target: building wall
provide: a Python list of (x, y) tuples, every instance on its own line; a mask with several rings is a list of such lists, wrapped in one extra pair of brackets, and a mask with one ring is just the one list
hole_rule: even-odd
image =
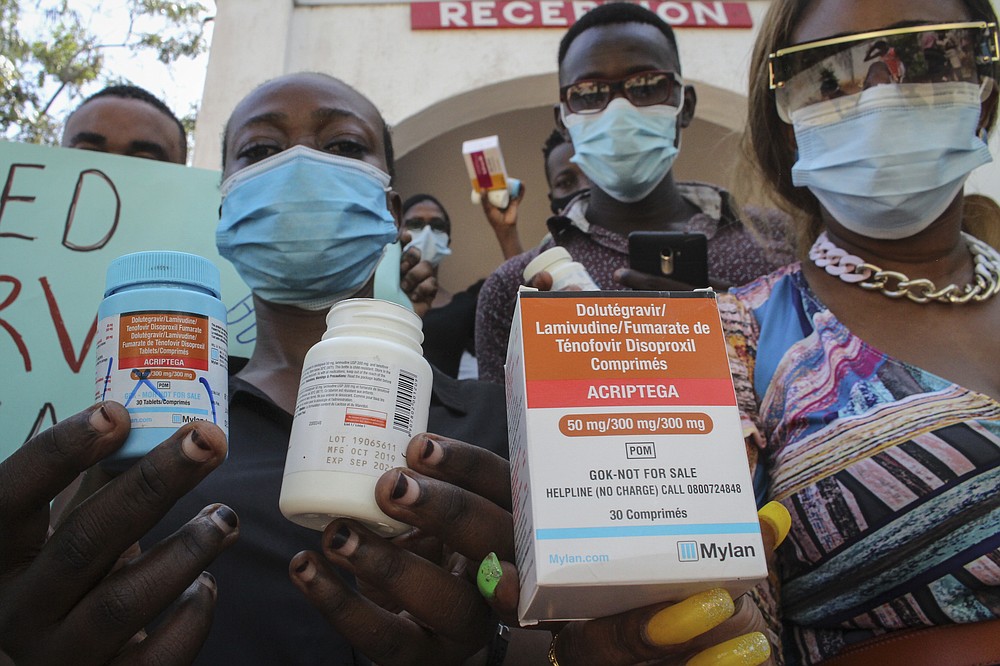
[[(510, 175), (524, 179), (528, 190), (520, 222), (526, 247), (541, 239), (548, 210), (540, 146), (552, 128), (551, 106), (557, 101), (556, 52), (565, 28), (439, 30), (411, 30), (409, 4), (328, 4), (320, 0), (219, 0), (204, 94), (197, 125), (194, 165), (219, 169), (222, 131), (230, 110), (256, 85), (284, 73), (306, 70), (323, 71), (339, 77), (374, 100), (392, 127), (397, 158), (397, 189), (404, 196), (427, 190), (442, 200), (453, 219), (453, 255), (442, 264), (440, 278), (445, 287), (455, 291), (486, 275), (502, 258), (481, 211), (471, 204), (460, 151), (462, 140), (498, 134)], [(695, 122), (684, 134), (676, 168), (678, 177), (729, 184), (735, 156), (736, 136), (744, 124), (746, 75), (756, 28), (677, 28), (677, 35), (685, 81), (696, 86), (699, 98)], [(1000, 167), (995, 163), (974, 172), (967, 190), (983, 192), (1000, 201)], [(750, 0), (747, 4), (754, 26), (759, 25), (769, 1)], [(1000, 155), (997, 133), (990, 140), (994, 155)]]
[[(198, 117), (196, 167), (217, 167), (221, 130), (232, 106), (256, 85), (279, 74), (303, 70), (320, 70), (332, 73), (370, 96), (396, 130), (397, 152), (401, 155), (450, 128), (507, 111), (549, 105), (556, 101), (556, 51), (564, 29), (410, 30), (409, 4), (352, 4), (298, 5), (291, 0), (219, 0), (202, 106)], [(709, 82), (718, 89), (742, 96), (752, 29), (679, 29), (678, 37), (686, 79)], [(703, 117), (714, 122), (741, 123), (741, 109), (724, 104), (715, 109), (702, 104)], [(748, 3), (756, 24), (768, 2), (752, 1)]]

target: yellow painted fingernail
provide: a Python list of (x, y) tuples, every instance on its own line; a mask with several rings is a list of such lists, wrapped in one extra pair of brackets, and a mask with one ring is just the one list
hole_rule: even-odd
[(663, 609), (654, 615), (647, 624), (646, 633), (649, 641), (656, 645), (675, 645), (683, 643), (714, 628), (733, 615), (735, 608), (732, 598), (726, 590), (717, 588), (696, 594), (678, 603)]
[(779, 502), (775, 501), (771, 501), (758, 511), (759, 519), (767, 523), (774, 531), (776, 535), (776, 541), (773, 547), (777, 548), (782, 543), (789, 533), (791, 525), (791, 517), (787, 509)]
[(687, 662), (686, 666), (757, 666), (765, 662), (770, 655), (770, 644), (766, 637), (760, 632), (754, 632), (730, 640), (700, 652)]

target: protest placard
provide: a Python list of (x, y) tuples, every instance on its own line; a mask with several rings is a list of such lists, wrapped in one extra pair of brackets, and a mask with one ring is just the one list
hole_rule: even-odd
[(0, 385), (0, 459), (5, 458), (32, 435), (94, 402), (96, 311), (103, 297), (106, 269), (111, 259), (130, 252), (159, 249), (183, 251), (201, 255), (215, 262), (222, 274), (222, 298), (228, 310), (230, 356), (249, 356), (256, 335), (250, 293), (229, 262), (219, 257), (214, 238), (220, 207), (220, 172), (95, 152), (6, 142), (0, 144), (0, 355), (3, 381)]

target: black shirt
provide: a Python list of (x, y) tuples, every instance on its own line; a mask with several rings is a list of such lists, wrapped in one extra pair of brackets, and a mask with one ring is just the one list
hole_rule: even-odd
[[(142, 542), (144, 548), (166, 537), (197, 514), (205, 506), (219, 501), (233, 508), (240, 518), (240, 539), (208, 567), (218, 583), (218, 596), (212, 630), (195, 663), (215, 665), (349, 665), (370, 663), (335, 632), (290, 581), (287, 567), (292, 556), (303, 549), (320, 550), (320, 533), (291, 523), (279, 512), (278, 503), (292, 417), (252, 385), (230, 377), (230, 430), (228, 459), (191, 492), (184, 496)], [(507, 438), (504, 390), (501, 386), (475, 381), (457, 381), (435, 369), (428, 429), (432, 432), (477, 444), (507, 458)], [(232, 372), (240, 365), (237, 359), (230, 359)]]
[(483, 278), (462, 292), (454, 294), (450, 302), (441, 307), (428, 310), (423, 317), (423, 326), (424, 340), (422, 345), (424, 354), (429, 363), (451, 377), (457, 377), (463, 352), (475, 355), (475, 323), (478, 294), (485, 280)]

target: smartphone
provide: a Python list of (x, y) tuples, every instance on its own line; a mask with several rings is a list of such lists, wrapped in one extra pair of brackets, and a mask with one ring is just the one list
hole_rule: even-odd
[(632, 269), (651, 274), (666, 277), (699, 288), (708, 287), (707, 238), (703, 233), (662, 231), (638, 231), (629, 233), (629, 264)]

